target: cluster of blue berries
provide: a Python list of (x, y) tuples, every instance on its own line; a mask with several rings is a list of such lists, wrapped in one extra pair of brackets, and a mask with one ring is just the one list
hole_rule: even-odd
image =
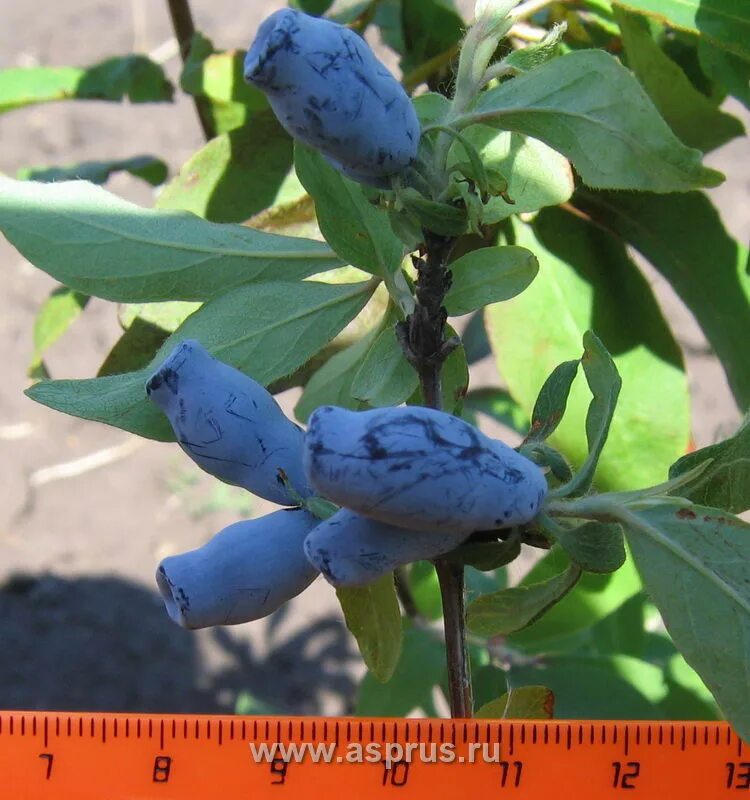
[[(455, 549), (475, 531), (510, 527), (526, 523), (537, 515), (546, 492), (546, 480), (539, 467), (503, 443), (489, 438), (465, 421), (443, 412), (421, 407), (386, 408), (355, 412), (327, 405), (314, 411), (306, 432), (286, 417), (268, 390), (243, 373), (215, 359), (198, 342), (188, 340), (178, 344), (146, 383), (147, 396), (166, 414), (184, 451), (207, 473), (289, 508), (228, 526), (200, 549), (164, 559), (157, 569), (157, 582), (171, 619), (187, 628), (234, 624), (264, 617), (304, 590), (320, 572), (334, 586), (362, 585), (414, 560), (437, 558)], [(341, 507), (324, 521), (302, 506), (317, 495)]]

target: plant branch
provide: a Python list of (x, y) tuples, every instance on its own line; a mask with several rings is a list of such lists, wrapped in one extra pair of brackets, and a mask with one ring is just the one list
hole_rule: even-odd
[(414, 599), (405, 570), (401, 566), (394, 571), (394, 582), (397, 595), (406, 615), (413, 620), (419, 617), (419, 612)]
[[(445, 340), (446, 310), (443, 303), (451, 282), (451, 274), (447, 264), (455, 240), (424, 230), (424, 253), (413, 259), (418, 275), (415, 287), (416, 303), (413, 311), (395, 329), (406, 357), (417, 372), (424, 404), (439, 410), (442, 406), (441, 371), (445, 359), (456, 343)], [(460, 718), (471, 717), (473, 709), (472, 691), (466, 644), (464, 586), (464, 566), (444, 557), (434, 561), (439, 580), (443, 607), (451, 716)]]
[(446, 653), (448, 668), (449, 702), (452, 718), (471, 718), (473, 711), (473, 696), (466, 638), (464, 590), (464, 565), (445, 559), (437, 559), (435, 564), (440, 586), (443, 606)]
[[(189, 0), (167, 0), (173, 29), (177, 40), (182, 61), (184, 66), (189, 56), (192, 39), (195, 33), (195, 27), (190, 7)], [(207, 99), (200, 96), (192, 96), (198, 118), (206, 141), (210, 140), (216, 136), (216, 131), (211, 117)]]

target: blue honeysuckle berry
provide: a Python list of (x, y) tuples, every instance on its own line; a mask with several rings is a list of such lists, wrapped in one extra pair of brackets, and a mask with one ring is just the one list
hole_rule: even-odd
[(263, 22), (246, 56), (244, 70), (245, 79), (265, 93), (279, 121), (293, 137), (320, 151), (335, 168), (355, 180), (381, 187), (388, 186), (388, 178), (405, 170), (415, 159), (419, 143), (420, 127), (413, 105), (398, 81), (376, 57), (362, 38), (344, 26), (291, 9), (281, 9)]
[(311, 562), (334, 587), (363, 585), (377, 579), (398, 567), (419, 560), (431, 560), (452, 551), (464, 541), (469, 534), (432, 531), (415, 531), (383, 523), (343, 508), (315, 527), (306, 538), (304, 545), (305, 553)]
[(270, 393), (261, 385), (240, 371), (216, 359), (196, 341), (186, 340), (176, 346), (145, 384), (148, 397), (166, 414), (175, 432), (179, 445), (203, 470), (228, 483), (240, 486), (261, 497), (282, 505), (296, 505), (297, 501), (281, 480), (279, 470), (283, 470), (291, 487), (303, 498), (311, 494), (302, 468), (303, 430), (286, 417)]
[(309, 420), (304, 452), (305, 472), (312, 488), (331, 501), (366, 516), (402, 528), (423, 531), (463, 533), (512, 527), (531, 521), (540, 510), (547, 488), (545, 476), (538, 466), (502, 442), (489, 438), (467, 422), (444, 412), (422, 407), (384, 408), (358, 412), (331, 406), (317, 408)]
[(304, 590), (319, 573), (306, 557), (303, 548), (304, 540), (319, 520), (303, 509), (284, 509), (256, 519), (239, 522), (227, 527), (198, 549), (163, 559), (157, 570), (156, 581), (170, 618), (183, 627), (190, 629), (243, 623), (267, 616)]

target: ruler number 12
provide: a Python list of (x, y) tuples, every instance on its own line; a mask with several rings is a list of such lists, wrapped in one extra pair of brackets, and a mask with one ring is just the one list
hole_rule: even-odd
[(613, 762), (612, 764), (614, 771), (612, 787), (619, 789), (631, 790), (636, 788), (635, 781), (639, 776), (640, 772), (640, 762), (631, 761), (623, 764), (622, 762)]

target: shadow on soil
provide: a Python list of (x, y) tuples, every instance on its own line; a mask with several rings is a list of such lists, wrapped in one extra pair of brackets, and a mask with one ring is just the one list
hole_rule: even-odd
[(47, 574), (39, 577), (14, 574), (0, 588), (0, 709), (23, 709), (205, 713), (233, 713), (239, 692), (248, 692), (258, 707), (282, 713), (320, 714), (324, 695), (343, 697), (349, 711), (356, 685), (346, 673), (356, 657), (342, 623), (334, 618), (320, 620), (298, 633), (283, 638), (279, 630), (286, 612), (281, 608), (265, 626), (262, 648), (234, 637), (225, 628), (207, 632), (224, 666), (209, 673), (202, 662), (195, 633), (180, 630), (166, 616), (159, 596), (121, 579), (106, 577), (66, 579)]

